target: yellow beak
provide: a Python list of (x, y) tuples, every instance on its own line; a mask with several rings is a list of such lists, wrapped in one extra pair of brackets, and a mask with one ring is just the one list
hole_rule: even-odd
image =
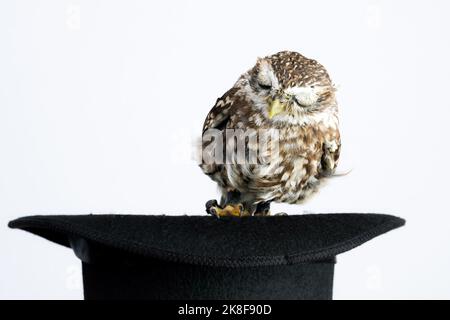
[(283, 112), (285, 109), (285, 105), (281, 103), (281, 101), (277, 98), (271, 102), (271, 103), (269, 107), (269, 118), (271, 119), (276, 115)]

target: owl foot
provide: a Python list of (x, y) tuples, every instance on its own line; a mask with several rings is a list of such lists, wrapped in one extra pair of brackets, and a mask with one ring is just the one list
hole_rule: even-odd
[(258, 203), (257, 207), (256, 208), (256, 212), (255, 210), (254, 216), (269, 216), (271, 215), (270, 210), (270, 202), (261, 202), (263, 203)]
[(219, 206), (216, 200), (211, 200), (206, 203), (206, 209), (207, 213), (217, 217), (217, 218), (226, 217), (240, 217), (244, 216), (249, 215), (242, 204), (228, 204), (223, 207), (223, 208)]

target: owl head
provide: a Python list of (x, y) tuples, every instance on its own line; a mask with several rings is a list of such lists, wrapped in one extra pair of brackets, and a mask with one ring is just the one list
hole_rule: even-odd
[(285, 123), (295, 123), (312, 115), (326, 111), (327, 109), (336, 107), (335, 96), (335, 89), (327, 72), (324, 67), (315, 60), (309, 59), (296, 52), (283, 51), (267, 57), (259, 58), (255, 66), (242, 76), (241, 81), (243, 81), (244, 89), (247, 96), (261, 112), (264, 116), (274, 122)]

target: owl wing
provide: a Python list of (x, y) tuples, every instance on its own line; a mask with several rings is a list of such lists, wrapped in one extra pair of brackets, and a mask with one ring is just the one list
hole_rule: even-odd
[(324, 177), (328, 177), (332, 176), (335, 172), (338, 162), (340, 154), (341, 146), (340, 136), (337, 130), (331, 136), (331, 138), (325, 140), (322, 147), (323, 151), (320, 164), (319, 171), (320, 176)]
[(217, 99), (215, 104), (208, 114), (205, 120), (203, 127), (203, 135), (207, 129), (216, 129), (221, 130), (225, 129), (227, 123), (229, 119), (231, 114), (231, 110), (234, 100), (234, 96), (238, 88), (232, 88), (221, 97)]
[[(202, 135), (203, 137), (208, 129), (216, 129), (221, 131), (225, 130), (230, 119), (235, 98), (234, 96), (238, 89), (236, 88), (232, 88), (221, 97), (217, 99), (215, 104), (208, 114), (205, 120), (203, 127)], [(211, 163), (206, 163), (205, 164), (203, 160), (200, 166), (204, 173), (210, 176), (214, 180), (220, 184), (224, 184), (223, 178), (220, 175), (223, 168), (223, 164)], [(202, 141), (202, 150), (206, 150), (206, 148), (210, 141)]]

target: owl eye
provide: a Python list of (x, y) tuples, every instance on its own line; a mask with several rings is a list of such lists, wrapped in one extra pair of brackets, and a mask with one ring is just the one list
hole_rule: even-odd
[(271, 84), (264, 83), (258, 82), (258, 85), (264, 90), (270, 90), (272, 86), (271, 85)]
[(272, 85), (272, 82), (270, 78), (267, 74), (268, 73), (264, 72), (261, 71), (256, 75), (255, 80), (257, 81), (255, 81), (261, 89), (266, 90), (267, 90), (271, 89)]
[(271, 80), (265, 77), (259, 76), (258, 76), (256, 80), (257, 83), (259, 87), (263, 89), (263, 90), (267, 90), (271, 89), (272, 85)]
[(314, 105), (317, 101), (318, 103), (318, 98), (319, 98), (317, 94), (313, 92), (300, 92), (293, 96), (296, 103), (301, 106), (306, 107), (307, 107)]

